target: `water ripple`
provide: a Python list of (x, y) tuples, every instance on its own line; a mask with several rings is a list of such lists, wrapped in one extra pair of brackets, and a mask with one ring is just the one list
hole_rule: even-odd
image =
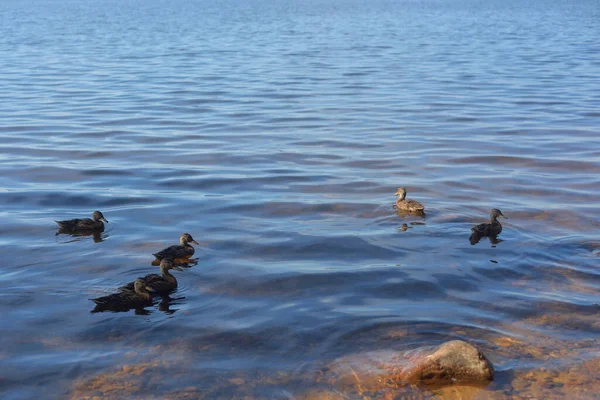
[[(104, 2), (7, 0), (0, 7), (0, 79), (0, 176), (0, 250), (4, 255), (1, 296), (3, 389), (9, 398), (106, 395), (94, 380), (121, 373), (138, 364), (145, 368), (140, 389), (109, 394), (120, 397), (175, 396), (173, 389), (202, 387), (210, 398), (272, 397), (293, 391), (283, 377), (350, 353), (378, 349), (407, 349), (457, 338), (473, 341), (486, 351), (505, 375), (482, 396), (540, 397), (510, 383), (523, 369), (572, 364), (598, 351), (598, 289), (600, 156), (597, 4), (590, 0), (575, 2), (372, 1), (178, 2), (108, 0)], [(178, 242), (183, 231), (195, 236), (197, 263), (177, 274), (180, 284), (171, 301), (158, 301), (143, 312), (90, 314), (92, 297), (108, 293), (136, 277), (158, 272), (151, 253)], [(89, 216), (99, 208), (110, 222), (104, 232), (93, 235), (57, 235), (54, 220)], [(470, 227), (485, 221), (494, 206), (509, 216), (498, 242), (469, 243)], [(398, 186), (426, 205), (425, 216), (398, 215), (392, 208)], [(317, 384), (302, 377), (303, 389)], [(163, 383), (166, 370), (176, 383)]]

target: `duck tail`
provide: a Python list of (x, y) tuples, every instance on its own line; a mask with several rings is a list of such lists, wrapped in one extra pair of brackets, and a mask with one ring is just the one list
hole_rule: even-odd
[(74, 225), (71, 221), (67, 220), (62, 220), (64, 221), (55, 221), (61, 229), (69, 230), (73, 228), (74, 226)]
[(88, 299), (94, 302), (95, 304), (99, 306), (104, 305), (106, 304), (106, 300), (102, 298), (98, 298), (94, 299)]

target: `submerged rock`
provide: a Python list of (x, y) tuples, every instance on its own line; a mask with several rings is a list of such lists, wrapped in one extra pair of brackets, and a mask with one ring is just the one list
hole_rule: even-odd
[(346, 389), (353, 387), (357, 392), (375, 391), (409, 385), (424, 385), (432, 387), (440, 387), (454, 384), (481, 385), (487, 384), (493, 379), (494, 369), (487, 357), (473, 346), (463, 341), (457, 340), (448, 342), (436, 347), (421, 348), (407, 352), (385, 351), (377, 351), (358, 354), (337, 359), (328, 367), (330, 375), (328, 380), (337, 387)]
[(402, 378), (408, 383), (421, 383), (430, 386), (442, 386), (456, 383), (473, 384), (484, 384), (493, 380), (494, 369), (491, 363), (486, 356), (473, 346), (463, 341), (455, 340), (443, 344), (437, 347), (433, 353), (421, 359), (417, 358), (416, 362), (410, 367), (403, 370)]

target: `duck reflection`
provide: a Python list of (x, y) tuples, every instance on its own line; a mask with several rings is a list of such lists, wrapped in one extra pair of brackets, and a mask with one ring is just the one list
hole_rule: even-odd
[[(172, 258), (174, 259), (170, 259), (175, 266), (182, 268), (190, 268), (198, 264), (199, 258)], [(151, 264), (155, 266), (157, 266), (161, 265), (161, 260), (156, 259), (154, 260), (153, 260)]]
[(161, 295), (161, 301), (158, 306), (158, 310), (168, 315), (171, 315), (178, 311), (178, 309), (171, 309), (171, 306), (179, 304), (180, 299), (181, 300), (185, 300), (185, 297), (173, 298), (167, 295), (163, 295), (162, 297)]
[(472, 233), (469, 238), (470, 244), (473, 245), (477, 244), (482, 238), (486, 237), (489, 241), (493, 248), (494, 246), (498, 244), (502, 242), (503, 242), (503, 240), (498, 238), (496, 235), (490, 236), (485, 236), (480, 234), (474, 233)]
[(426, 225), (424, 222), (414, 221), (408, 224), (404, 223), (400, 226), (397, 229), (398, 232), (405, 232), (409, 229), (414, 227), (415, 226)]
[(65, 241), (67, 243), (76, 242), (74, 241), (79, 241), (86, 237), (91, 236), (95, 243), (99, 243), (105, 240), (109, 237), (108, 233), (101, 231), (80, 231), (74, 232), (61, 228), (56, 232), (56, 236), (63, 235), (69, 235), (74, 239)]
[(396, 209), (396, 216), (404, 218), (408, 216), (414, 217), (415, 216), (425, 218), (426, 216), (425, 212), (423, 211), (409, 211), (402, 209)]

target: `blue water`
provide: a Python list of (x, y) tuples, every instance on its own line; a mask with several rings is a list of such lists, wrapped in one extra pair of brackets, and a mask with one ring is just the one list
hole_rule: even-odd
[[(512, 387), (512, 376), (542, 368), (564, 369), (599, 352), (600, 331), (596, 322), (599, 301), (600, 211), (600, 8), (597, 2), (461, 0), (403, 1), (310, 0), (306, 1), (4, 0), (0, 4), (0, 252), (3, 256), (0, 280), (0, 394), (7, 399), (93, 396), (157, 398), (193, 393), (194, 398), (286, 398), (323, 385), (311, 373), (339, 356), (375, 349), (407, 349), (458, 338), (477, 344), (495, 364), (499, 376), (484, 392), (487, 398), (524, 390)], [(180, 285), (170, 304), (157, 304), (142, 313), (94, 313), (90, 298), (105, 295), (137, 277), (156, 271), (151, 254), (176, 242), (184, 231), (195, 236), (197, 263), (176, 275)], [(56, 235), (54, 220), (89, 216), (98, 208), (111, 223), (97, 236)], [(494, 206), (508, 217), (498, 243), (469, 244), (470, 226), (484, 221)], [(426, 206), (426, 217), (396, 215), (392, 207), (398, 185)], [(93, 382), (127, 382), (131, 365), (141, 368), (139, 385), (100, 387)], [(507, 339), (523, 346), (504, 349)]]

